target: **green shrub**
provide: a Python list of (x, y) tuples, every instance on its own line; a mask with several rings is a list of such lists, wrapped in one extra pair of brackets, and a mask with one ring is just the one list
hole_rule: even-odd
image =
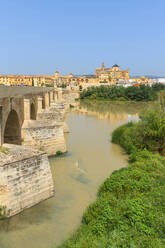
[(117, 128), (112, 134), (112, 142), (118, 144), (120, 144), (125, 150), (128, 154), (129, 154), (137, 149), (142, 149), (143, 147), (141, 135), (139, 128), (139, 124), (137, 122), (136, 124), (131, 122), (128, 123), (123, 125)]
[(59, 150), (59, 151), (56, 152), (57, 157), (58, 156), (63, 155), (63, 152)]
[(0, 206), (0, 220), (4, 219), (9, 215), (10, 211), (11, 210), (7, 210), (6, 206)]
[(157, 152), (161, 154), (165, 154), (165, 117), (163, 111), (153, 110), (152, 111), (148, 111), (142, 114), (139, 123), (129, 123), (119, 127), (112, 134), (112, 142), (119, 144), (125, 149), (128, 154), (129, 154), (135, 151), (136, 149), (141, 150), (146, 149), (150, 151)]
[(128, 87), (118, 86), (108, 86), (102, 85), (98, 87), (96, 87), (92, 86), (84, 90), (80, 93), (80, 98), (83, 99), (93, 99), (117, 101), (152, 101), (157, 99), (157, 92), (161, 90), (162, 89), (160, 86), (155, 88), (153, 87), (142, 85), (139, 87), (132, 86)]
[(118, 101), (127, 101), (129, 100), (125, 97), (120, 97), (119, 96)]

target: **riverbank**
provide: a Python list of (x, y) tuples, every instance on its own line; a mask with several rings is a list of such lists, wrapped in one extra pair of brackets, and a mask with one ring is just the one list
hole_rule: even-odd
[(85, 99), (105, 101), (133, 101), (140, 102), (144, 101), (148, 102), (149, 101), (153, 101), (157, 100), (158, 96), (158, 92), (159, 92), (165, 89), (165, 85), (157, 83), (152, 85), (153, 86), (139, 84), (138, 86), (128, 86), (130, 87), (118, 86), (114, 85), (108, 86), (102, 85), (97, 87), (93, 86), (88, 88), (84, 90), (80, 93), (80, 99)]
[(133, 247), (140, 248), (161, 248), (165, 247), (165, 235), (164, 231), (165, 209), (165, 161), (164, 157), (158, 154), (153, 154), (157, 151), (163, 153), (164, 135), (165, 118), (163, 112), (151, 111), (144, 115), (141, 121), (136, 124), (127, 124), (116, 129), (113, 133), (112, 138), (113, 142), (121, 145), (126, 151), (130, 155), (130, 159), (128, 167), (114, 172), (111, 175), (99, 188), (97, 200), (87, 208), (82, 219), (82, 223), (76, 233), (58, 248), (91, 248), (102, 247), (129, 248)]

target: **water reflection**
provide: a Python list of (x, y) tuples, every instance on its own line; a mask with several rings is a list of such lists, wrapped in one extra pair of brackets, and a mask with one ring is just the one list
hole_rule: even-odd
[(139, 118), (139, 114), (145, 109), (152, 109), (155, 105), (156, 107), (156, 103), (150, 102), (151, 103), (145, 102), (119, 102), (99, 101), (93, 101), (86, 100), (82, 101), (78, 109), (80, 113), (89, 115), (93, 116), (97, 116), (98, 117), (96, 118), (109, 120), (110, 122), (114, 124), (122, 121), (127, 122), (125, 121), (138, 120)]
[(124, 166), (127, 164), (127, 157), (120, 148), (119, 146), (110, 143), (110, 133), (118, 126), (133, 118), (137, 119), (139, 111), (143, 108), (147, 108), (148, 104), (117, 104), (98, 102), (100, 103), (90, 103), (83, 102), (80, 106), (80, 110), (70, 113), (68, 120), (70, 134), (66, 136), (67, 141), (68, 153), (60, 157), (51, 157), (50, 161), (52, 173), (55, 184), (56, 196), (45, 201), (32, 208), (28, 209), (22, 213), (7, 220), (0, 222), (0, 248), (51, 248), (54, 243), (58, 244), (77, 228), (81, 221), (81, 216), (88, 205), (95, 200), (98, 187), (111, 172)]
[(86, 108), (88, 111), (97, 112), (103, 115), (106, 114), (121, 114), (125, 113), (128, 114), (133, 115), (136, 113), (140, 113), (142, 109), (147, 109), (155, 105), (157, 103), (149, 102), (119, 102), (101, 101), (94, 101), (83, 100), (80, 104), (80, 109), (82, 108)]

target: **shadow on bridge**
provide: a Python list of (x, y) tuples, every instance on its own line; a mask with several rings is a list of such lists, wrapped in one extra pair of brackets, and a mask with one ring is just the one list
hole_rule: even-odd
[(15, 110), (11, 110), (8, 116), (6, 123), (4, 134), (4, 143), (7, 143), (21, 145), (21, 128), (19, 122), (18, 116), (16, 111)]
[(32, 120), (36, 120), (36, 114), (35, 107), (33, 103), (31, 103), (30, 110), (30, 119)]

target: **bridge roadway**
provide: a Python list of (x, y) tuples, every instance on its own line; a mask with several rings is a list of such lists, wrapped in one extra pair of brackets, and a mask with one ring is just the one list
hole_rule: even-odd
[(0, 85), (0, 98), (12, 97), (19, 96), (25, 96), (31, 94), (33, 94), (34, 95), (43, 93), (52, 91), (53, 88), (51, 87), (37, 87), (21, 86), (8, 86)]

